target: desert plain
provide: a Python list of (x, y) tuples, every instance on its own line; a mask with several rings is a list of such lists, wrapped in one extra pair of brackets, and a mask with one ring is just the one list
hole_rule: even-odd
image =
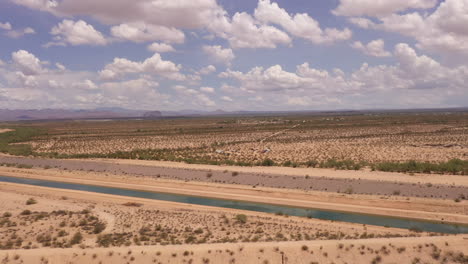
[[(408, 218), (447, 224), (468, 225), (468, 114), (463, 112), (449, 113), (425, 113), (387, 113), (297, 116), (198, 117), (154, 120), (73, 120), (2, 123), (0, 137), (0, 176), (71, 183), (202, 197), (393, 217)], [(468, 234), (453, 234), (429, 232), (415, 228), (407, 229), (253, 211), (98, 193), (88, 191), (44, 187), (1, 181), (0, 186), (0, 262), (5, 263), (290, 263), (468, 263)]]

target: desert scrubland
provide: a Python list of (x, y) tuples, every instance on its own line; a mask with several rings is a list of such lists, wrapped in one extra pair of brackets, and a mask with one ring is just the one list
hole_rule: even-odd
[[(407, 263), (467, 263), (466, 235), (451, 235), (421, 232), (401, 229), (270, 214), (127, 197), (7, 183), (0, 183), (1, 202), (0, 206), (2, 210), (0, 232), (0, 259), (6, 263), (176, 263), (374, 263), (393, 263), (398, 260)], [(194, 195), (219, 192), (227, 199), (232, 195), (252, 196), (257, 201), (262, 198), (273, 202), (275, 198), (285, 199), (287, 204), (316, 201), (328, 202), (326, 207), (361, 206), (358, 211), (378, 213), (378, 209), (390, 210), (389, 215), (397, 215), (394, 210), (403, 210), (402, 215), (430, 219), (432, 214), (456, 222), (467, 222), (468, 215), (463, 211), (467, 201), (457, 203), (447, 200), (424, 198), (384, 197), (373, 195), (335, 194), (260, 187), (253, 189), (249, 186), (212, 183), (186, 182), (148, 177), (54, 169), (33, 169), (2, 167), (1, 174), (51, 180), (55, 178), (65, 181), (133, 188), (146, 185), (147, 190), (162, 190), (157, 188), (175, 188), (182, 193), (191, 191)]]
[[(257, 117), (201, 117), (154, 120), (125, 120), (41, 122), (20, 125), (17, 130), (26, 129), (32, 130), (31, 135), (15, 140), (16, 144), (26, 144), (31, 147), (26, 152), (41, 156), (67, 158), (116, 158), (150, 160), (182, 161), (188, 163), (240, 165), (245, 166), (253, 165), (299, 167), (326, 167), (356, 170), (367, 167), (375, 170), (466, 174), (468, 166), (465, 162), (468, 156), (468, 114), (463, 112), (455, 113), (439, 113), (401, 114), (377, 113), (362, 115), (344, 115)], [(437, 167), (425, 165), (419, 163), (443, 164), (451, 159), (453, 163)], [(399, 167), (393, 163), (407, 163)]]
[[(0, 176), (16, 177), (206, 197), (356, 213), (408, 218), (464, 225), (468, 224), (468, 114), (463, 112), (375, 113), (366, 114), (266, 116), (261, 117), (241, 116), (198, 117), (151, 120), (78, 120), (2, 123), (0, 129)], [(404, 229), (265, 213), (79, 191), (0, 182), (0, 263), (282, 263), (468, 263), (468, 238), (466, 234), (453, 235), (423, 232), (417, 229)]]

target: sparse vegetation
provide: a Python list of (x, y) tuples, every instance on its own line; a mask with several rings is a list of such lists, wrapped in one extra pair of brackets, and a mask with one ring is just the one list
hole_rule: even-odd
[(37, 202), (34, 198), (30, 198), (26, 201), (26, 205), (30, 205), (37, 204)]
[(144, 204), (141, 203), (133, 202), (127, 202), (123, 204), (124, 206), (135, 207), (140, 207)]
[[(54, 158), (114, 158), (152, 160), (162, 160), (204, 164), (248, 166), (260, 165), (268, 166), (315, 167), (356, 170), (368, 167), (374, 170), (414, 173), (431, 173), (468, 174), (468, 163), (463, 152), (457, 147), (466, 143), (466, 113), (434, 114), (391, 114), (377, 113), (372, 115), (252, 117), (194, 118), (190, 119), (112, 122), (52, 122), (30, 126), (15, 126), (13, 131), (0, 134), (0, 151), (12, 154), (42, 156)], [(269, 137), (276, 132), (294, 127), (284, 133)], [(128, 138), (132, 138), (131, 144), (127, 144)], [(373, 144), (367, 144), (371, 138)], [(399, 141), (393, 140), (397, 136)]]
[(433, 163), (427, 162), (418, 162), (413, 160), (406, 162), (387, 162), (379, 163), (372, 166), (377, 170), (392, 172), (420, 173), (437, 173), (441, 174), (446, 173), (455, 174), (468, 175), (468, 160), (452, 159), (446, 162)]
[(347, 187), (344, 192), (346, 194), (353, 194), (353, 192), (354, 192), (352, 187)]
[(237, 214), (235, 218), (238, 222), (243, 224), (247, 222), (247, 216), (243, 214)]
[(274, 166), (275, 164), (276, 163), (272, 160), (267, 158), (268, 159), (264, 159), (260, 164), (262, 166)]
[[(346, 116), (339, 120), (327, 120), (323, 117), (282, 117), (275, 119), (268, 117), (212, 117), (208, 122), (204, 119), (141, 121), (110, 122), (105, 124), (78, 122), (67, 122), (66, 130), (54, 123), (26, 125), (41, 127), (41, 131), (14, 143), (23, 143), (29, 146), (32, 155), (57, 158), (82, 158), (99, 157), (178, 161), (190, 163), (262, 166), (313, 167), (352, 170), (368, 169), (412, 173), (445, 173), (465, 175), (467, 161), (463, 160), (461, 150), (448, 146), (447, 142), (466, 142), (466, 135), (456, 129), (466, 126), (465, 122), (450, 116), (446, 119), (430, 116), (419, 122), (420, 117), (397, 117), (390, 115), (385, 117), (365, 116)], [(332, 263), (338, 255), (344, 263), (349, 251), (366, 259), (366, 263), (386, 263), (390, 254), (402, 254), (398, 257), (410, 262), (414, 254), (422, 259), (419, 263), (432, 263), (428, 259), (444, 263), (467, 261), (463, 254), (445, 252), (447, 247), (438, 248), (428, 242), (420, 248), (400, 244), (363, 247), (344, 240), (428, 235), (417, 228), (411, 228), (410, 232), (389, 228), (355, 225), (351, 227), (330, 221), (309, 220), (305, 218), (290, 217), (279, 211), (277, 216), (212, 210), (195, 211), (185, 208), (158, 207), (152, 203), (123, 202), (87, 203), (82, 199), (77, 204), (74, 193), (62, 200), (58, 194), (53, 206), (47, 205), (49, 197), (30, 193), (18, 199), (14, 207), (4, 209), (0, 218), (0, 249), (28, 249), (40, 247), (62, 248), (73, 247), (87, 248), (102, 247), (197, 244), (216, 243), (216, 247), (207, 249), (210, 258), (190, 251), (190, 246), (157, 254), (151, 252), (154, 264), (167, 258), (186, 263), (216, 263), (221, 254), (229, 255), (230, 263), (241, 263), (243, 254), (252, 250), (238, 247), (219, 249), (220, 243), (240, 243), (298, 241), (293, 248), (296, 255), (300, 254), (309, 263), (314, 263), (315, 258)], [(119, 257), (130, 263), (142, 263), (149, 247), (142, 247), (135, 252), (118, 250), (101, 253), (88, 252), (87, 259), (96, 262)], [(198, 170), (196, 179), (219, 183), (235, 182), (251, 176), (243, 168), (241, 177), (238, 172), (231, 169), (222, 171)], [(263, 246), (255, 249), (257, 262), (268, 263), (278, 261), (289, 248), (274, 249)], [(403, 203), (405, 198), (387, 196), (411, 193), (406, 186), (400, 186), (396, 183), (376, 200), (386, 204), (395, 201)], [(339, 195), (332, 193), (337, 200), (354, 198), (343, 194), (362, 193), (359, 186), (350, 181), (339, 185)], [(315, 175), (311, 177), (305, 173), (287, 178), (293, 183), (321, 185)], [(41, 197), (37, 206), (23, 206), (28, 196)], [(331, 239), (339, 242), (324, 243), (319, 247), (306, 241)], [(430, 185), (423, 182), (415, 185), (423, 190), (439, 188), (438, 184)], [(29, 169), (32, 165), (3, 163), (2, 166)], [(249, 187), (265, 187), (264, 182), (249, 179)], [(55, 210), (61, 204), (69, 204), (76, 211)], [(301, 123), (296, 129), (270, 137), (274, 133)], [(262, 175), (265, 179), (280, 182), (281, 175)], [(445, 198), (454, 209), (462, 205), (453, 203), (454, 195)], [(169, 178), (169, 173), (156, 171), (158, 178)], [(54, 164), (54, 169), (46, 173), (63, 173)], [(392, 144), (395, 137), (403, 138), (402, 143)], [(26, 201), (26, 205), (37, 203), (33, 197)], [(461, 202), (466, 196), (459, 196), (454, 202)], [(35, 168), (51, 169), (43, 165), (35, 165)], [(10, 261), (17, 256), (9, 255)], [(398, 156), (391, 151), (400, 151)]]
[(70, 245), (75, 245), (81, 243), (81, 242), (83, 238), (82, 234), (80, 232), (76, 232), (70, 240)]

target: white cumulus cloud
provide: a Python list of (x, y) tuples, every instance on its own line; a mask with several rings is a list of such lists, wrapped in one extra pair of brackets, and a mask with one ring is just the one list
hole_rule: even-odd
[(5, 23), (0, 22), (0, 29), (9, 30), (13, 29), (12, 28), (11, 24), (9, 22), (5, 22)]
[(215, 91), (215, 89), (211, 87), (202, 87), (201, 86), (200, 91), (207, 93), (214, 93)]
[(203, 75), (207, 75), (212, 73), (216, 71), (216, 67), (213, 65), (209, 65), (205, 67), (204, 67), (199, 70), (199, 73)]
[(203, 51), (211, 57), (214, 61), (226, 64), (229, 64), (235, 57), (234, 53), (233, 53), (232, 49), (226, 48), (221, 47), (220, 45), (216, 45), (212, 46), (205, 45), (204, 47), (203, 45)]
[(434, 7), (437, 3), (437, 0), (392, 0), (388, 1), (374, 0), (340, 0), (338, 7), (332, 11), (333, 14), (343, 16), (374, 16), (376, 17), (389, 15), (393, 13), (403, 11), (409, 9), (426, 9)]
[(452, 60), (459, 60), (458, 56), (462, 55), (465, 59), (468, 58), (468, 22), (468, 0), (445, 0), (436, 8), (434, 12), (427, 14), (421, 14), (417, 12), (413, 12), (404, 14), (391, 14), (384, 16), (378, 18), (378, 22), (373, 22), (366, 18), (351, 18), (351, 22), (361, 27), (398, 33), (412, 38), (417, 41), (417, 47), (424, 50), (437, 53)]
[(273, 3), (268, 0), (259, 0), (258, 6), (255, 10), (255, 17), (260, 21), (266, 23), (270, 23), (279, 25), (295, 37), (303, 38), (308, 40), (315, 44), (330, 43), (338, 41), (350, 39), (352, 35), (352, 32), (346, 28), (342, 30), (331, 28), (321, 29), (319, 23), (314, 19), (305, 13), (299, 14), (292, 16), (284, 9), (279, 7), (277, 3)]
[(169, 28), (200, 29), (213, 22), (218, 17), (224, 15), (224, 10), (219, 6), (215, 0), (179, 0), (175, 1), (153, 0), (101, 0), (97, 1), (93, 0), (63, 0), (59, 1), (55, 0), (11, 0), (17, 4), (25, 6), (29, 8), (48, 12), (58, 17), (89, 16), (105, 24), (113, 25), (117, 25), (125, 23), (145, 22), (147, 24), (164, 26)]
[(127, 74), (153, 74), (174, 80), (181, 80), (186, 79), (184, 75), (180, 73), (181, 65), (177, 65), (170, 61), (163, 60), (159, 54), (155, 53), (153, 56), (141, 62), (136, 61), (132, 61), (124, 58), (114, 58), (114, 61), (111, 63), (106, 65), (100, 73), (100, 77), (105, 80), (109, 80), (113, 79), (120, 78)]
[(184, 33), (176, 28), (157, 25), (147, 24), (143, 22), (139, 22), (135, 23), (125, 23), (115, 26), (111, 28), (111, 34), (115, 37), (125, 40), (131, 41), (139, 43), (142, 42), (157, 41), (161, 41), (169, 43), (183, 43), (185, 39)]
[(159, 43), (155, 42), (147, 46), (147, 49), (150, 51), (157, 53), (174, 52), (175, 52), (175, 50), (171, 45), (164, 43)]
[(339, 69), (328, 71), (312, 68), (306, 63), (297, 66), (296, 72), (285, 71), (280, 65), (275, 65), (268, 68), (256, 67), (245, 73), (237, 71), (228, 70), (220, 74), (220, 78), (228, 78), (236, 80), (243, 91), (264, 92), (285, 92), (293, 90), (297, 93), (312, 93), (316, 95), (345, 94), (367, 93), (381, 91), (391, 91), (433, 89), (462, 92), (466, 88), (464, 83), (468, 82), (468, 67), (464, 66), (453, 68), (444, 66), (430, 57), (423, 55), (418, 55), (415, 50), (406, 44), (402, 43), (395, 46), (394, 55), (397, 61), (396, 65), (378, 65), (372, 67), (365, 63), (356, 71), (346, 74)]
[(85, 80), (81, 82), (76, 82), (71, 85), (75, 88), (87, 90), (97, 90), (98, 88), (98, 86), (92, 81), (88, 79)]
[(351, 46), (354, 48), (359, 50), (365, 54), (370, 56), (381, 57), (386, 57), (391, 56), (391, 53), (385, 50), (384, 44), (384, 40), (382, 39), (378, 39), (376, 40), (370, 41), (369, 43), (365, 44), (359, 41), (355, 41)]
[(236, 49), (241, 48), (275, 48), (279, 45), (289, 45), (292, 40), (286, 33), (273, 26), (262, 24), (249, 14), (244, 12), (238, 13), (240, 12), (235, 13), (230, 19), (225, 11), (222, 16), (220, 16), (212, 23), (208, 24), (207, 28), (218, 36), (227, 40), (232, 48)]
[(233, 102), (233, 99), (231, 97), (227, 96), (223, 96), (222, 95), (221, 100), (228, 102)]
[(8, 22), (2, 23), (1, 21), (0, 24), (0, 29), (6, 30), (5, 35), (11, 38), (18, 38), (28, 34), (34, 34), (36, 33), (34, 29), (30, 27), (28, 27), (21, 29), (13, 29), (12, 25)]
[(82, 20), (74, 21), (66, 19), (57, 25), (53, 27), (50, 33), (55, 36), (53, 41), (48, 45), (64, 45), (68, 44), (73, 45), (106, 45), (108, 42), (101, 32), (98, 31), (91, 25)]
[(33, 54), (28, 52), (29, 51), (22, 50), (18, 50), (20, 51), (13, 52), (12, 55), (12, 59), (15, 64), (21, 72), (25, 75), (37, 75), (45, 71), (45, 69), (43, 69), (41, 61)]

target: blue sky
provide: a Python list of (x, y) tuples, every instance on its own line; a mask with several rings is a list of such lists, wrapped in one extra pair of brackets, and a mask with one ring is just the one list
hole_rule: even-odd
[(86, 109), (101, 107), (121, 107), (135, 109), (162, 110), (200, 109), (207, 110), (295, 110), (451, 107), (467, 106), (468, 60), (468, 0), (417, 0), (413, 1), (333, 0), (256, 1), (198, 0), (165, 1), (161, 0), (103, 0), (96, 3), (90, 0), (7, 0), (0, 2), (0, 108), (21, 109), (28, 108), (63, 108)]

